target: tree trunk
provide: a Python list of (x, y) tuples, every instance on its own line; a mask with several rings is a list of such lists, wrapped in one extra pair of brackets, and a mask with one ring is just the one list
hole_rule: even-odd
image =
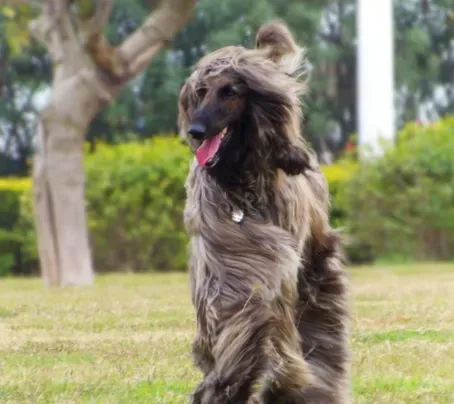
[(94, 278), (87, 226), (84, 196), (84, 142), (88, 126), (101, 107), (112, 99), (125, 83), (145, 69), (155, 55), (169, 42), (171, 38), (189, 19), (197, 0), (163, 0), (138, 30), (132, 34), (116, 48), (111, 47), (103, 35), (103, 30), (108, 21), (114, 0), (85, 0), (83, 10), (77, 7), (79, 2), (72, 2), (74, 7), (70, 8), (69, 0), (44, 0), (42, 4), (42, 15), (31, 23), (30, 28), (35, 38), (44, 44), (48, 50), (54, 66), (54, 74), (51, 99), (40, 115), (36, 133), (36, 148), (33, 171), (34, 189), (34, 212), (42, 277), (47, 286), (67, 285), (91, 285)]
[(99, 95), (83, 82), (83, 76), (80, 74), (74, 77), (55, 83), (51, 100), (41, 113), (37, 127), (36, 142), (37, 147), (33, 168), (34, 186), (35, 220), (38, 237), (38, 247), (43, 280), (47, 286), (64, 285), (88, 285), (93, 283), (93, 273), (86, 221), (86, 213), (84, 199), (84, 172), (83, 167), (85, 135), (87, 128), (100, 106)]

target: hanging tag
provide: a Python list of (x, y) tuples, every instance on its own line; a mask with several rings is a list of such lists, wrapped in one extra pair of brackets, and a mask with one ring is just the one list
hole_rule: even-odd
[(232, 211), (232, 220), (236, 223), (240, 223), (243, 221), (244, 217), (244, 213), (242, 210), (236, 209)]

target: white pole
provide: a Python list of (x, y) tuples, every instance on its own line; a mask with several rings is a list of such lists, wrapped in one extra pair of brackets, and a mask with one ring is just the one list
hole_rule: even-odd
[(379, 138), (393, 141), (395, 132), (394, 90), (394, 70), (393, 19), (392, 0), (357, 0), (358, 73), (358, 113), (359, 143), (360, 147), (369, 146), (375, 154), (379, 151)]

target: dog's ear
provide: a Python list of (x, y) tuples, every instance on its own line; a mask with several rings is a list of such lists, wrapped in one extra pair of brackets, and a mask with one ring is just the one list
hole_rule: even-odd
[(292, 35), (286, 25), (282, 21), (276, 20), (261, 26), (256, 36), (256, 49), (266, 49), (268, 52), (268, 58), (279, 64), (285, 55), (298, 53), (300, 49), (296, 43)]
[(301, 147), (295, 145), (291, 145), (282, 149), (274, 156), (274, 160), (276, 167), (281, 169), (288, 175), (292, 176), (304, 173), (306, 170), (310, 170), (312, 168), (311, 163), (311, 157), (308, 151)]

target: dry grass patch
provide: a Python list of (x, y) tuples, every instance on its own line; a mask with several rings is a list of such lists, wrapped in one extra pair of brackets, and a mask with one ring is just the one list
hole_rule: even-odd
[[(194, 330), (194, 313), (190, 300), (186, 274), (151, 274), (147, 275), (114, 275), (98, 277), (95, 287), (83, 289), (45, 290), (39, 280), (9, 279), (0, 281), (0, 403), (185, 403), (188, 394), (201, 377), (191, 363), (190, 348)], [(354, 296), (354, 326), (352, 338), (355, 404), (395, 404), (404, 403), (427, 404), (453, 404), (454, 398), (454, 265), (421, 265), (398, 267), (358, 268), (350, 271)]]

